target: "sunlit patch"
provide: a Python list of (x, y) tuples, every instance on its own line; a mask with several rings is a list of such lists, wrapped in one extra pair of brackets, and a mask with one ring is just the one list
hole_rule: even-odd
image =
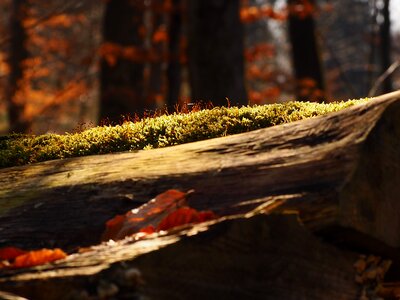
[(121, 125), (113, 126), (99, 126), (77, 133), (67, 133), (63, 135), (53, 134), (48, 134), (36, 136), (32, 135), (12, 135), (3, 137), (0, 141), (0, 167), (22, 165), (47, 160), (116, 152), (158, 148), (240, 133), (305, 119), (338, 111), (353, 105), (365, 102), (369, 99), (363, 99), (329, 103), (292, 102), (240, 107), (218, 107), (191, 112), (184, 114), (177, 113), (150, 118), (146, 118), (135, 122), (126, 122)]

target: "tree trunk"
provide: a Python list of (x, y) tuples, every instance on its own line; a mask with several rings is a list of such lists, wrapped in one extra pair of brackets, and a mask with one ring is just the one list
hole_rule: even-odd
[[(385, 73), (391, 65), (391, 49), (390, 16), (390, 10), (389, 8), (390, 4), (390, 0), (384, 0), (382, 11), (382, 15), (383, 19), (382, 24), (380, 24), (380, 32), (381, 66), (381, 74)], [(384, 80), (382, 88), (382, 92), (387, 93), (392, 91), (393, 89), (391, 77), (390, 75)]]
[[(154, 111), (162, 106), (161, 100), (165, 94), (164, 92), (165, 88), (164, 75), (165, 64), (164, 60), (166, 49), (165, 41), (154, 41), (151, 37), (150, 46), (152, 51), (154, 51), (159, 58), (155, 61), (150, 64), (149, 89), (148, 94), (146, 98), (146, 103), (147, 109)], [(153, 27), (152, 33), (154, 34), (158, 29), (164, 25), (165, 21), (165, 13), (153, 11), (151, 15), (152, 29)], [(164, 1), (158, 0), (160, 1), (153, 1), (154, 5), (162, 7)]]
[(23, 22), (26, 17), (26, 14), (28, 2), (24, 0), (13, 0), (12, 4), (11, 25), (10, 23), (11, 37), (10, 41), (9, 64), (10, 69), (9, 84), (7, 94), (9, 126), (9, 132), (22, 133), (28, 133), (31, 126), (31, 122), (25, 118), (25, 103), (21, 101), (21, 97), (17, 98), (17, 94), (23, 83), (23, 67), (22, 63), (28, 58), (28, 51), (26, 47), (27, 38), (27, 34), (23, 25)]
[(173, 10), (170, 15), (168, 31), (169, 41), (168, 45), (169, 57), (168, 65), (166, 74), (167, 78), (167, 92), (166, 103), (169, 110), (173, 111), (179, 100), (181, 81), (180, 48), (180, 44), (182, 32), (182, 14), (183, 12), (181, 0), (173, 0)]
[(223, 106), (228, 104), (227, 98), (232, 105), (247, 105), (247, 97), (244, 85), (244, 61), (243, 26), (239, 18), (239, 0), (206, 1), (202, 0), (193, 0), (188, 2), (188, 59), (189, 73), (191, 88), (191, 97), (194, 102), (200, 101), (211, 102), (217, 106)]
[(121, 121), (123, 115), (142, 114), (145, 108), (145, 103), (143, 95), (143, 80), (144, 62), (143, 39), (141, 35), (140, 29), (143, 24), (143, 20), (144, 8), (141, 1), (119, 0), (109, 0), (107, 4), (104, 17), (103, 38), (105, 45), (111, 45), (113, 50), (108, 50), (106, 47), (101, 62), (101, 91), (100, 114), (101, 120), (108, 120), (112, 122), (116, 122)]
[[(27, 166), (3, 169), (0, 175), (2, 190), (0, 194), (0, 246), (12, 245), (25, 248), (58, 247), (71, 251), (79, 247), (98, 244), (106, 220), (135, 207), (170, 188), (185, 190), (195, 189), (188, 203), (196, 209), (210, 209), (222, 217), (216, 221), (178, 229), (166, 235), (135, 243), (132, 239), (100, 245), (55, 264), (26, 270), (2, 272), (0, 286), (4, 290), (34, 299), (45, 292), (48, 299), (62, 299), (78, 295), (123, 297), (143, 295), (156, 299), (199, 299), (220, 297), (226, 299), (357, 299), (378, 285), (389, 264), (374, 258), (362, 258), (367, 268), (353, 268), (358, 253), (378, 255), (394, 262), (388, 273), (393, 280), (400, 280), (400, 239), (398, 234), (400, 226), (399, 202), (400, 182), (400, 91), (374, 98), (366, 103), (324, 116), (236, 135), (161, 149), (50, 161)], [(374, 275), (362, 273), (373, 268), (380, 271)], [(140, 271), (145, 285), (141, 285), (136, 268)]]
[[(315, 33), (315, 23), (313, 14), (313, 10), (315, 6), (314, 0), (287, 0), (287, 4), (289, 8), (288, 28), (290, 41), (292, 49), (292, 57), (296, 86), (296, 96), (298, 101), (323, 101), (325, 90), (322, 70), (322, 66)], [(299, 7), (303, 7), (301, 11), (298, 10)]]

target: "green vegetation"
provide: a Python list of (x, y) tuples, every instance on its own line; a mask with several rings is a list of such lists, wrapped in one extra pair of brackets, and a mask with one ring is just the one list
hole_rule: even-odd
[(178, 113), (151, 118), (146, 118), (137, 122), (127, 122), (121, 125), (95, 127), (79, 133), (68, 133), (63, 135), (53, 134), (48, 134), (36, 136), (30, 135), (12, 135), (0, 137), (0, 167), (14, 166), (56, 159), (106, 153), (164, 147), (239, 133), (309, 118), (340, 110), (358, 103), (366, 102), (366, 99), (324, 104), (305, 102), (294, 102), (239, 108), (235, 107), (229, 108), (221, 107), (182, 114)]

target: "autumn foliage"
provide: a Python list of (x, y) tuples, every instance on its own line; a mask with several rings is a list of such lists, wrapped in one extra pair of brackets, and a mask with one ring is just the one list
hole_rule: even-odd
[(0, 249), (0, 268), (24, 268), (36, 266), (66, 258), (67, 254), (59, 248), (53, 249), (43, 249), (31, 251), (25, 251), (21, 249), (14, 247), (5, 247)]
[(169, 230), (175, 227), (183, 225), (204, 222), (218, 217), (211, 211), (198, 211), (187, 206), (186, 198), (187, 194), (177, 190), (168, 190), (140, 207), (129, 211), (124, 215), (117, 215), (106, 223), (106, 229), (102, 237), (103, 240), (110, 240), (108, 239), (118, 240), (130, 235), (138, 233), (145, 234), (150, 234), (156, 232)]

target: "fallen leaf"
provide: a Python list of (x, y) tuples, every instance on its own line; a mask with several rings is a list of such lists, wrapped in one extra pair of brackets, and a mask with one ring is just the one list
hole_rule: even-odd
[(139, 232), (148, 234), (152, 234), (152, 233), (156, 232), (156, 231), (153, 225), (150, 225), (146, 227), (140, 229)]
[(15, 268), (20, 268), (36, 266), (62, 259), (64, 259), (67, 255), (65, 252), (58, 248), (54, 249), (45, 249), (30, 251), (24, 254), (20, 255), (16, 257), (14, 263), (9, 266)]
[(172, 189), (158, 195), (153, 199), (138, 208), (131, 210), (124, 215), (120, 216), (117, 216), (106, 223), (106, 229), (102, 236), (102, 241), (113, 240), (118, 240), (138, 232), (142, 229), (151, 225), (155, 228), (160, 221), (166, 216), (178, 208), (186, 205), (186, 195), (188, 194), (177, 190)]
[(180, 226), (186, 224), (194, 223), (198, 223), (200, 220), (198, 211), (192, 208), (186, 207), (182, 207), (172, 212), (163, 219), (159, 224), (157, 228), (158, 231), (163, 230), (168, 230), (174, 227)]
[(199, 223), (218, 218), (212, 211), (198, 211), (192, 208), (188, 207), (183, 207), (176, 210), (165, 217), (159, 224), (157, 228), (158, 231), (163, 230), (165, 231), (175, 227), (184, 225), (186, 224)]
[(3, 247), (5, 248), (0, 248), (0, 260), (12, 260), (21, 255), (26, 253), (27, 252), (23, 250), (15, 247)]

